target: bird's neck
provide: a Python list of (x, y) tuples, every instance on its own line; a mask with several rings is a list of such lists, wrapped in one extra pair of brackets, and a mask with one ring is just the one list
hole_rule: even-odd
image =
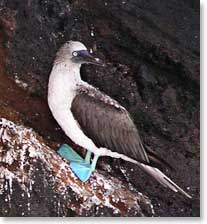
[(49, 78), (48, 89), (48, 102), (50, 107), (52, 111), (55, 111), (57, 106), (60, 105), (64, 105), (69, 103), (74, 97), (75, 96), (78, 84), (82, 82), (81, 80), (80, 73), (80, 66), (74, 66), (69, 63), (55, 63), (52, 70)]
[(53, 81), (58, 83), (62, 83), (68, 87), (66, 88), (74, 88), (82, 81), (80, 75), (80, 70), (81, 64), (75, 64), (67, 61), (63, 62), (65, 61), (58, 63), (54, 63), (54, 65), (50, 76), (50, 80), (52, 78)]
[(67, 63), (57, 63), (59, 64), (54, 64), (54, 65), (49, 78), (48, 91), (48, 103), (54, 117), (57, 119), (60, 117), (65, 117), (67, 112), (71, 105), (72, 101), (76, 94), (78, 84), (82, 82), (80, 76), (80, 66), (72, 66), (71, 64)]

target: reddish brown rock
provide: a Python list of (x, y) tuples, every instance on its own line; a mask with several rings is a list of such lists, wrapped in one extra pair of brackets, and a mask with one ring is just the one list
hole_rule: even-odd
[[(145, 196), (137, 191), (133, 188), (129, 190), (127, 185), (109, 174), (96, 171), (87, 183), (81, 183), (71, 171), (69, 165), (53, 150), (46, 145), (42, 138), (31, 129), (16, 125), (14, 123), (0, 117), (0, 216), (7, 216), (70, 216), (72, 215), (81, 216), (138, 216), (153, 215), (153, 208), (149, 199)], [(35, 206), (39, 206), (39, 209), (34, 209)]]

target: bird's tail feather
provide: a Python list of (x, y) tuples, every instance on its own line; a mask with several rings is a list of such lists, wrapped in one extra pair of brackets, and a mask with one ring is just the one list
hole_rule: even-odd
[(192, 198), (189, 194), (182, 189), (171, 180), (163, 173), (157, 168), (154, 167), (146, 164), (144, 164), (125, 155), (117, 153), (118, 152), (113, 152), (105, 148), (99, 148), (102, 149), (104, 152), (104, 156), (107, 156), (105, 155), (115, 158), (120, 158), (126, 161), (128, 161), (138, 165), (141, 169), (147, 173), (159, 182), (159, 183), (165, 187), (167, 187), (173, 191), (175, 192), (179, 192), (185, 195), (186, 197), (191, 198)]
[(154, 167), (140, 163), (138, 163), (138, 166), (147, 173), (155, 179), (161, 184), (165, 187), (167, 187), (171, 189), (171, 190), (175, 192), (179, 192), (185, 195), (186, 197), (191, 198), (193, 198), (190, 195), (177, 185), (163, 173), (158, 169)]
[(174, 171), (175, 170), (174, 167), (165, 160), (163, 159), (147, 146), (145, 144), (145, 149), (149, 158), (150, 162), (151, 165), (153, 166), (162, 168), (163, 166), (169, 168), (169, 169)]

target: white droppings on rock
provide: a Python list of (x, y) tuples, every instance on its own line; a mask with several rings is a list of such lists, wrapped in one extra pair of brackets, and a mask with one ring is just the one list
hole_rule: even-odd
[(23, 89), (27, 89), (28, 88), (28, 84), (19, 79), (16, 75), (14, 80), (17, 85), (21, 88)]
[(95, 36), (94, 32), (95, 31), (91, 30), (90, 34), (93, 38)]
[[(0, 195), (4, 192), (9, 192), (6, 202), (10, 203), (12, 194), (14, 194), (13, 187), (13, 181), (17, 182), (24, 192), (20, 196), (28, 201), (26, 204), (29, 211), (21, 215), (23, 216), (31, 210), (31, 204), (33, 188), (35, 184), (35, 172), (43, 172), (43, 180), (44, 189), (47, 189), (49, 184), (47, 178), (54, 184), (56, 193), (61, 196), (63, 201), (67, 201), (68, 207), (78, 214), (81, 215), (95, 206), (97, 214), (100, 214), (99, 208), (107, 207), (112, 209), (114, 214), (118, 214), (125, 215), (126, 210), (122, 210), (122, 203), (130, 210), (134, 210), (140, 215), (142, 212), (138, 202), (143, 200), (146, 205), (149, 201), (147, 198), (145, 199), (133, 190), (133, 192), (129, 190), (116, 178), (109, 176), (106, 177), (98, 172), (94, 173), (90, 180), (85, 183), (80, 182), (71, 170), (68, 163), (63, 159), (54, 151), (44, 144), (43, 140), (35, 134), (33, 130), (22, 126), (18, 126), (11, 122), (5, 119), (0, 119), (0, 141), (3, 145), (2, 150), (6, 152), (0, 156), (0, 161), (4, 161), (8, 167), (12, 166), (15, 163), (16, 168), (11, 171), (2, 165), (0, 168)], [(58, 214), (62, 214), (61, 211), (62, 207), (60, 199), (54, 196), (54, 201)], [(36, 167), (37, 160), (41, 162), (47, 170)], [(68, 194), (69, 190), (73, 192), (74, 197), (68, 199)]]

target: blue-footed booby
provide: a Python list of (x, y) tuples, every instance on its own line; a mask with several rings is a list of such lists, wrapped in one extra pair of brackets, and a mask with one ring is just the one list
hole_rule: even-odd
[[(119, 158), (137, 164), (143, 170), (154, 178), (162, 185), (169, 188), (175, 192), (180, 192), (189, 198), (192, 197), (178, 186), (156, 167), (153, 162), (160, 160), (156, 156), (145, 147), (142, 142), (139, 135), (138, 130), (126, 109), (118, 103), (118, 102), (81, 79), (80, 72), (81, 65), (85, 63), (88, 64), (103, 65), (102, 60), (94, 57), (90, 54), (85, 46), (81, 42), (75, 41), (68, 41), (61, 47), (57, 53), (49, 79), (48, 90), (48, 103), (54, 117), (67, 136), (76, 144), (86, 149), (87, 153), (84, 159), (66, 144), (60, 147), (59, 152), (64, 158), (70, 162), (70, 166), (73, 171), (83, 182), (87, 181), (95, 169), (97, 161), (100, 156), (109, 156), (115, 158)], [(91, 163), (91, 154), (95, 155)]]

